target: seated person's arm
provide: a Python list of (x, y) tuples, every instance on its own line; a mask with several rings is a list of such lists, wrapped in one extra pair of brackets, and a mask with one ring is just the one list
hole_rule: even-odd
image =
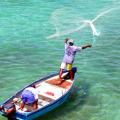
[(22, 98), (22, 101), (20, 105), (20, 109), (23, 110), (24, 107), (26, 102), (27, 102), (27, 98)]
[(23, 109), (25, 105), (26, 104), (22, 101), (20, 105), (20, 109), (23, 110)]

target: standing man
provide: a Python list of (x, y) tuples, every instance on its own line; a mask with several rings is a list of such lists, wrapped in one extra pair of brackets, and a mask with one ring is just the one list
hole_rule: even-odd
[(73, 76), (72, 65), (73, 64), (76, 53), (77, 52), (83, 50), (81, 49), (85, 49), (93, 46), (91, 45), (87, 44), (89, 45), (84, 45), (80, 47), (78, 46), (74, 46), (74, 41), (72, 39), (66, 38), (65, 41), (65, 50), (63, 60), (60, 67), (59, 78), (61, 80), (62, 80), (62, 76), (63, 70), (64, 68), (65, 70), (66, 66), (69, 73), (70, 76), (69, 76), (71, 80), (73, 80)]

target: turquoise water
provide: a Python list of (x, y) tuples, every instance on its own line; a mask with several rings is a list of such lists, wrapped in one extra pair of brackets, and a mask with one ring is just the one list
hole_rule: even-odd
[[(64, 44), (63, 42), (66, 37), (70, 37), (75, 40), (75, 45), (80, 45), (89, 43), (94, 45), (91, 49), (87, 49), (80, 53), (76, 55), (76, 59), (74, 65), (77, 66), (78, 70), (76, 77), (76, 88), (73, 95), (70, 98), (65, 104), (46, 115), (41, 118), (38, 118), (38, 120), (46, 119), (47, 120), (115, 120), (120, 120), (120, 62), (120, 33), (119, 35), (120, 27), (120, 13), (119, 15), (120, 8), (120, 4), (119, 0), (95, 0), (93, 1), (81, 0), (25, 0), (1, 0), (0, 3), (0, 102), (2, 102), (9, 97), (26, 85), (27, 85), (35, 80), (51, 74), (59, 70), (60, 65), (64, 51)], [(86, 27), (77, 31), (75, 30), (83, 24), (81, 21), (94, 19), (98, 15), (112, 8), (117, 8), (112, 10), (106, 14), (104, 14), (94, 22), (95, 27), (101, 34), (97, 37), (93, 37), (91, 29), (89, 26)], [(59, 36), (51, 39), (47, 39), (47, 37), (57, 32)], [(0, 116), (0, 120), (6, 120), (6, 118)], [(75, 31), (69, 34), (67, 34), (70, 30)], [(64, 36), (63, 33), (67, 33)]]

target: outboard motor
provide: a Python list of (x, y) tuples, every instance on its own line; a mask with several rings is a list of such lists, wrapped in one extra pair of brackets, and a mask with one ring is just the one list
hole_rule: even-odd
[(10, 103), (8, 104), (4, 104), (4, 105), (0, 107), (0, 111), (2, 111), (6, 117), (11, 118), (15, 112), (16, 110), (14, 103)]

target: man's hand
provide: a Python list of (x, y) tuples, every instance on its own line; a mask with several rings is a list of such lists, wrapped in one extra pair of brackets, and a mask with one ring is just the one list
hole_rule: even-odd
[(70, 38), (66, 38), (64, 42), (64, 43), (68, 43), (67, 42), (69, 39)]
[(85, 49), (89, 47), (92, 47), (92, 45), (88, 44), (89, 45), (85, 45), (81, 46), (83, 50), (84, 49)]
[(88, 47), (92, 47), (93, 46), (89, 44)]

